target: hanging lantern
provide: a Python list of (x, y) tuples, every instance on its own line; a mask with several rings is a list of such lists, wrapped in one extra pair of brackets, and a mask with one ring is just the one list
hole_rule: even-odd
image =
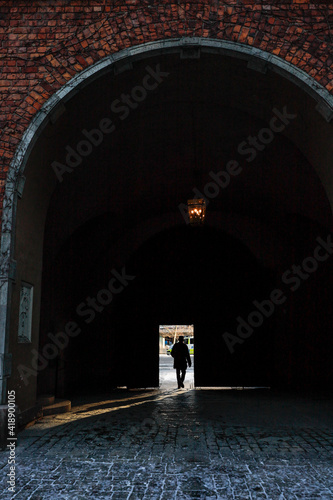
[(190, 225), (194, 226), (203, 225), (205, 219), (206, 209), (206, 203), (204, 199), (191, 199), (193, 200), (188, 200), (187, 204), (188, 206), (188, 213), (189, 217)]

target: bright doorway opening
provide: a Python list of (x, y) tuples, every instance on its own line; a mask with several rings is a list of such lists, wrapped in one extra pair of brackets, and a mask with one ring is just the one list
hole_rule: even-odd
[(194, 343), (194, 325), (159, 325), (159, 385), (161, 389), (177, 389), (176, 371), (173, 367), (173, 358), (171, 354), (172, 348), (179, 340), (180, 336), (184, 338), (184, 342), (187, 346), (190, 354), (191, 362), (191, 367), (187, 367), (184, 383), (184, 389), (189, 389), (194, 388), (194, 354), (195, 350)]

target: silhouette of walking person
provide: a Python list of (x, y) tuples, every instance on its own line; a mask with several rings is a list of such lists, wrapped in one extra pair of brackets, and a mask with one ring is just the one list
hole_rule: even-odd
[(188, 362), (188, 366), (191, 367), (191, 360), (188, 348), (186, 344), (184, 344), (184, 340), (182, 336), (179, 339), (178, 343), (173, 346), (171, 353), (171, 355), (174, 359), (174, 369), (176, 369), (177, 380), (178, 384), (178, 388), (184, 388), (184, 381), (186, 372), (187, 364)]

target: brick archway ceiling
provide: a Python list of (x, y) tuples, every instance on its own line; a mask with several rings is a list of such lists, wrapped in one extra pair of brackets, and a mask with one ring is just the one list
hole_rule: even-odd
[[(324, 226), (330, 225), (330, 207), (322, 185), (314, 169), (289, 138), (277, 135), (267, 149), (259, 153), (253, 163), (247, 162), (244, 156), (238, 154), (237, 147), (251, 133), (255, 135), (270, 119), (273, 107), (278, 105), (280, 94), (282, 106), (289, 95), (291, 83), (274, 74), (264, 75), (248, 69), (243, 60), (223, 56), (218, 62), (214, 54), (202, 54), (200, 59), (181, 60), (178, 54), (165, 54), (134, 62), (132, 69), (119, 74), (107, 73), (87, 85), (66, 103), (66, 110), (55, 123), (48, 123), (36, 144), (26, 167), (27, 178), (41, 178), (46, 166), (54, 186), (48, 210), (46, 232), (50, 254), (55, 255), (66, 239), (77, 229), (89, 221), (106, 214), (111, 214), (105, 226), (112, 235), (112, 239), (121, 238), (125, 227), (131, 229), (154, 218), (157, 228), (165, 216), (172, 214), (179, 217), (177, 223), (183, 222), (177, 205), (193, 195), (192, 189), (196, 187), (202, 190), (211, 179), (209, 171), (218, 172), (231, 158), (239, 161), (243, 171), (241, 176), (235, 177), (228, 187), (210, 201), (209, 212), (250, 216), (262, 222), (268, 218), (271, 225), (292, 213), (311, 218)], [(82, 128), (92, 129), (105, 116), (115, 116), (109, 111), (111, 103), (123, 93), (127, 94), (145, 77), (147, 64), (154, 67), (158, 62), (169, 75), (156, 92), (151, 94), (123, 121), (115, 117), (115, 130), (72, 172), (63, 174), (63, 182), (58, 182), (51, 166), (54, 159), (64, 163), (67, 143), (74, 148), (82, 138)], [(211, 78), (198, 79), (198, 74), (215, 76)], [(256, 96), (258, 92), (262, 94), (259, 103)]]
[(0, 58), (2, 99), (0, 109), (1, 143), (0, 153), (3, 160), (0, 173), (0, 181), (3, 185), (9, 165), (19, 141), (32, 118), (49, 97), (78, 73), (106, 56), (131, 46), (162, 39), (195, 36), (228, 40), (256, 47), (276, 55), (305, 71), (329, 92), (333, 93), (332, 46), (331, 26), (333, 19), (333, 6), (311, 4), (307, 2), (299, 3), (274, 1), (260, 5), (252, 0), (198, 1), (177, 2), (166, 0), (117, 0), (108, 5), (102, 0), (65, 3), (61, 0), (43, 1), (7, 0), (0, 2), (0, 34), (2, 45), (2, 54)]

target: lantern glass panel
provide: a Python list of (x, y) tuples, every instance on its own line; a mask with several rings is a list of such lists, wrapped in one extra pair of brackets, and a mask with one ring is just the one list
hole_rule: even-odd
[(206, 211), (206, 204), (204, 199), (195, 199), (191, 200), (188, 200), (188, 213), (191, 226), (192, 225), (202, 225), (204, 222)]

